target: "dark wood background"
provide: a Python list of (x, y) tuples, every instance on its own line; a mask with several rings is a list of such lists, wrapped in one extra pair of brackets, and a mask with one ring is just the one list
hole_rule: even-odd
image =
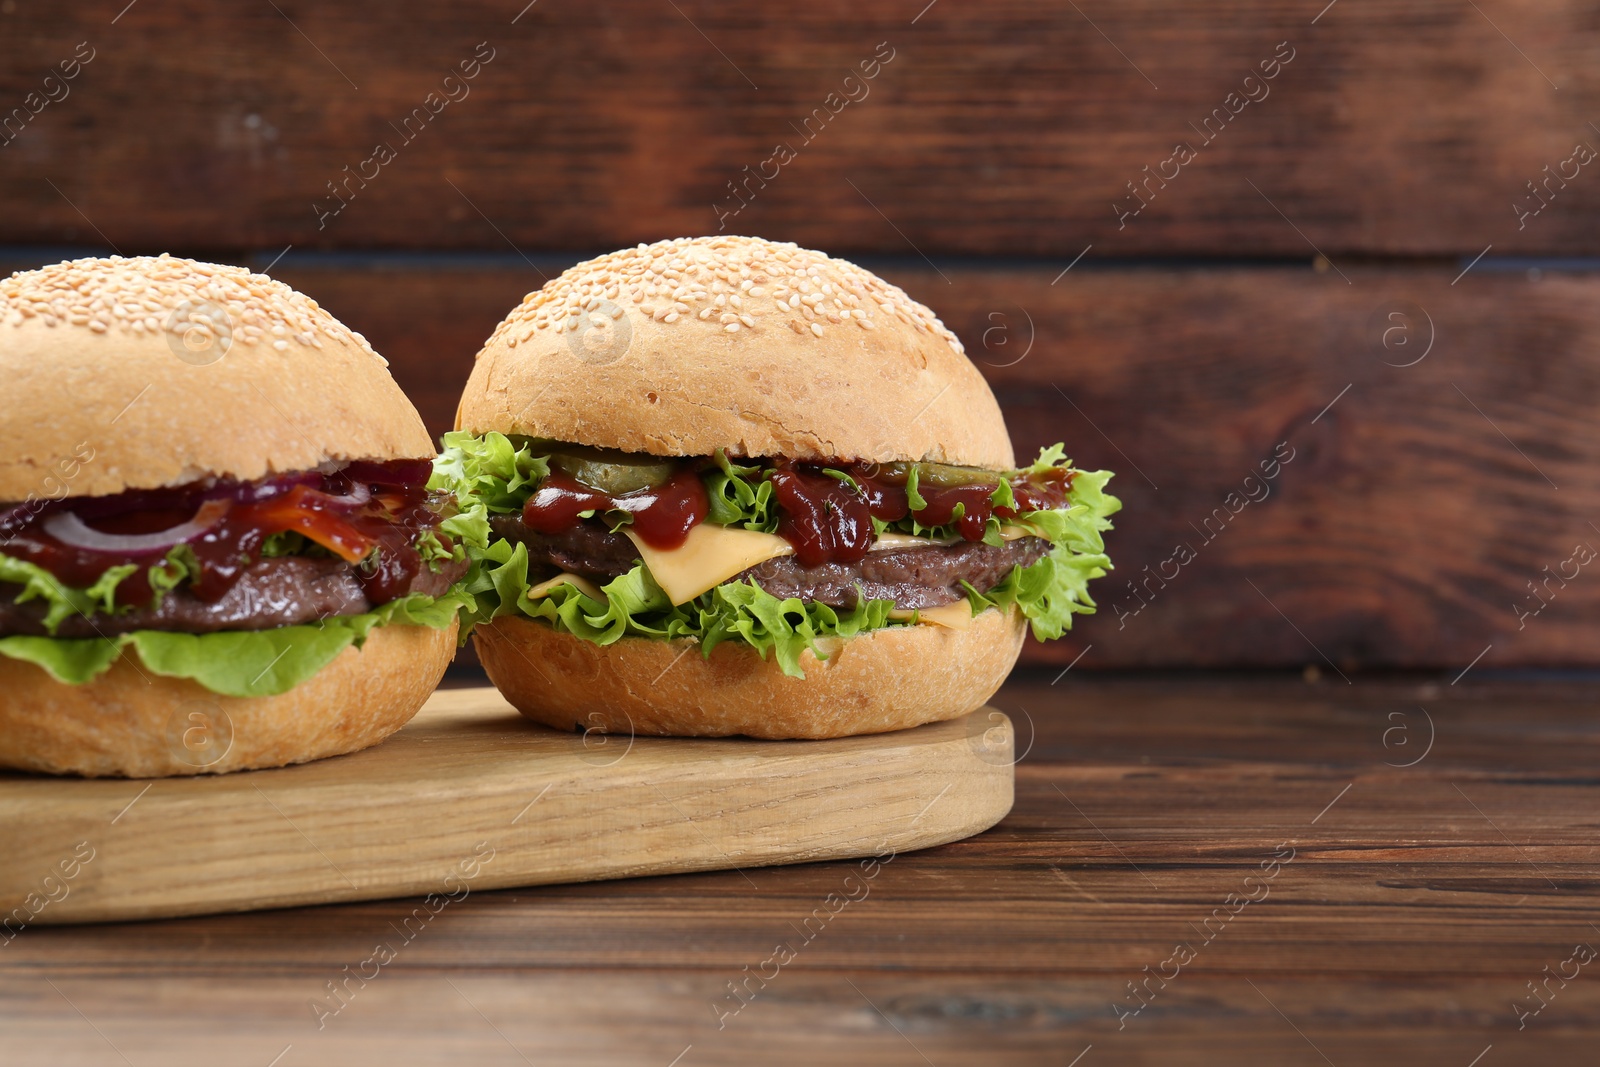
[[(798, 155), (726, 226), (858, 257), (940, 311), (996, 387), (1021, 449), (1062, 439), (1081, 464), (1112, 467), (1126, 507), (1111, 545), (1119, 572), (1100, 586), (1103, 613), (1030, 660), (1089, 668), (1207, 666), (1482, 668), (1595, 664), (1600, 579), (1550, 582), (1541, 614), (1527, 587), (1600, 538), (1593, 411), (1600, 398), (1600, 286), (1595, 275), (1600, 179), (1587, 164), (1520, 225), (1513, 207), (1582, 143), (1600, 147), (1599, 19), (1589, 4), (1516, 0), (1237, 0), (1222, 11), (1169, 1), (845, 4), (565, 3), (217, 4), (163, 0), (78, 4), (0, 3), (0, 119), (87, 41), (95, 58), (0, 150), (0, 260), (15, 268), (91, 251), (178, 252), (269, 268), (374, 340), (435, 430), (446, 429), (474, 351), (522, 294), (579, 258), (628, 243), (716, 231), (733, 182), (788, 142)], [(1264, 501), (1246, 506), (1209, 542), (1196, 529), (1281, 441), (1295, 452)], [(409, 144), (393, 128), (483, 41), (495, 57)], [(399, 145), (397, 157), (320, 229), (315, 206), (380, 140)], [(1194, 130), (1264, 60), (1294, 56), (1209, 145)], [(894, 57), (809, 143), (794, 130), (864, 59)], [(1136, 217), (1126, 184), (1171, 155), (1178, 140), (1201, 147)], [(1186, 541), (1197, 555), (1169, 581), (1131, 590)]]

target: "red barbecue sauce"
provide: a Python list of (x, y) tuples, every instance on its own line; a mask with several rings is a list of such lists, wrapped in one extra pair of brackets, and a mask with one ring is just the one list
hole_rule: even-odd
[(905, 484), (881, 477), (874, 469), (859, 464), (833, 468), (851, 476), (859, 488), (822, 472), (823, 466), (813, 464), (787, 464), (772, 473), (774, 495), (781, 510), (778, 533), (794, 546), (797, 559), (808, 568), (831, 562), (853, 563), (865, 558), (875, 539), (871, 518), (893, 523), (910, 516), (925, 527), (950, 525), (959, 504), (962, 517), (953, 520), (958, 534), (967, 541), (981, 541), (990, 517), (1006, 520), (1026, 511), (1055, 509), (1064, 506), (1072, 472), (1060, 469), (1011, 479), (1016, 508), (994, 507), (991, 497), (999, 481), (942, 487), (920, 481), (918, 490), (925, 507), (912, 512)]
[[(918, 485), (925, 507), (911, 513), (906, 488), (859, 464), (832, 467), (852, 476), (856, 485), (823, 473), (824, 464), (785, 463), (770, 473), (779, 514), (778, 533), (794, 547), (798, 561), (810, 568), (831, 562), (852, 563), (865, 558), (875, 540), (872, 518), (892, 523), (911, 515), (925, 527), (949, 525), (959, 505), (963, 513), (953, 523), (964, 540), (979, 541), (990, 518), (1010, 519), (1022, 512), (1061, 508), (1065, 503), (1073, 472), (1060, 469), (1011, 479), (1016, 508), (996, 508), (990, 500), (999, 479), (989, 483), (940, 487), (925, 482)], [(584, 512), (592, 513), (599, 522), (607, 511), (624, 511), (632, 515), (632, 529), (653, 548), (672, 549), (684, 544), (691, 529), (708, 515), (708, 497), (696, 467), (687, 464), (662, 486), (614, 496), (558, 472), (551, 472), (525, 506), (522, 520), (532, 531), (557, 536), (585, 521)]]
[(906, 514), (906, 494), (903, 488), (862, 485), (861, 493), (847, 483), (821, 473), (819, 469), (787, 465), (771, 472), (775, 500), (780, 510), (777, 532), (794, 547), (796, 558), (807, 568), (830, 562), (853, 563), (865, 558), (876, 536), (871, 520), (873, 516), (890, 521)]
[(683, 467), (662, 485), (624, 494), (612, 495), (586, 485), (560, 472), (553, 472), (545, 478), (524, 507), (523, 523), (534, 531), (552, 535), (563, 533), (580, 523), (584, 512), (622, 511), (632, 515), (632, 529), (651, 547), (667, 550), (682, 547), (691, 529), (705, 519), (709, 510), (709, 498), (698, 473), (690, 467)]
[[(201, 601), (214, 602), (226, 594), (248, 567), (260, 559), (261, 544), (271, 535), (292, 529), (351, 563), (362, 561), (377, 546), (376, 558), (355, 571), (369, 600), (376, 605), (401, 596), (424, 565), (413, 541), (442, 520), (437, 508), (440, 497), (425, 488), (431, 465), (424, 461), (357, 462), (329, 475), (315, 472), (280, 476), (251, 483), (220, 481), (170, 489), (131, 491), (107, 497), (68, 499), (22, 516), (22, 525), (4, 523), (12, 514), (0, 509), (0, 552), (39, 565), (69, 587), (88, 587), (111, 567), (133, 562), (140, 567), (117, 587), (117, 604), (141, 607), (153, 598), (146, 571), (165, 557), (167, 548), (137, 553), (92, 550), (65, 544), (44, 531), (49, 515), (69, 509), (95, 530), (110, 534), (138, 534), (165, 530), (191, 519), (208, 500), (226, 502), (227, 512), (201, 535), (188, 542), (200, 564), (200, 575), (189, 588)], [(371, 498), (356, 504), (348, 496), (361, 485)]]

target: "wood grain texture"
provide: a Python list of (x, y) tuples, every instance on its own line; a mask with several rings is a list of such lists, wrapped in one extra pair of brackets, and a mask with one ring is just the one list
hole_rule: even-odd
[[(1, 242), (111, 242), (130, 250), (320, 247), (595, 249), (719, 229), (719, 213), (751, 202), (721, 226), (834, 250), (899, 254), (1023, 254), (1053, 257), (1197, 254), (1310, 256), (1309, 242), (1328, 253), (1473, 256), (1493, 241), (1498, 252), (1595, 252), (1600, 185), (1588, 172), (1550, 190), (1551, 206), (1521, 226), (1512, 207), (1583, 141), (1600, 145), (1589, 125), (1600, 99), (1592, 58), (1600, 28), (1581, 2), (1394, 0), (1338, 7), (1264, 0), (1201, 8), (1171, 0), (1065, 6), (1026, 0), (971, 5), (788, 3), (727, 10), (711, 4), (537, 5), (515, 21), (517, 4), (255, 5), (228, 8), (187, 0), (128, 11), (22, 3), (0, 15), (0, 114), (34, 107), (48, 75), (85, 40), (96, 54), (61, 99), (17, 120), (0, 154)], [(463, 96), (408, 133), (401, 127), (481, 41), (495, 52)], [(350, 206), (325, 221), (318, 209), (383, 143), (396, 155), (341, 192)], [(1263, 86), (1243, 81), (1280, 52), (1294, 58)], [(1149, 206), (1124, 219), (1148, 167), (1173, 177), (1142, 188)], [(881, 45), (892, 58), (869, 82), (858, 79)], [(1160, 166), (1182, 141), (1197, 152), (1190, 164)], [(780, 143), (795, 154), (785, 166), (770, 162)]]
[[(995, 702), (1015, 719), (1021, 749), (1016, 808), (995, 830), (948, 846), (893, 858), (857, 900), (808, 941), (796, 929), (857, 866), (846, 862), (483, 893), (475, 890), (402, 945), (394, 929), (418, 902), (393, 901), (149, 923), (25, 930), (0, 950), (0, 1013), (9, 1052), (23, 1062), (108, 1063), (119, 1049), (132, 1062), (263, 1065), (292, 1045), (282, 1064), (442, 1062), (465, 1053), (489, 1062), (696, 1063), (807, 1063), (1066, 1064), (1092, 1043), (1079, 1067), (1107, 1063), (1466, 1064), (1492, 1043), (1489, 1063), (1587, 1064), (1600, 1029), (1600, 985), (1586, 967), (1520, 1028), (1515, 1006), (1538, 1007), (1527, 986), (1568, 959), (1575, 944), (1600, 945), (1594, 922), (1600, 873), (1591, 844), (1598, 758), (1593, 684), (1404, 680), (1355, 684), (1190, 676), (1087, 679), (1074, 672), (1053, 686), (1049, 674), (1016, 677)], [(1161, 966), (1181, 940), (1198, 953), (1121, 1028), (1112, 1004), (1135, 1005), (1126, 985)], [(799, 952), (736, 1013), (728, 990), (790, 941)], [(399, 944), (398, 959), (336, 1000), (327, 992), (386, 940)], [(1296, 852), (1259, 893), (1262, 859), (1286, 841)], [(1231, 894), (1260, 896), (1219, 928), (1213, 916)]]
[(407, 727), (388, 742), (354, 755), (258, 773), (140, 784), (0, 774), (0, 913), (17, 925), (160, 917), (424, 894), (428, 905), (412, 922), (419, 927), (474, 890), (839, 858), (881, 856), (946, 842), (988, 828), (1012, 804), (1011, 735), (1004, 716), (983, 714), (892, 734), (819, 742), (659, 739), (613, 734), (565, 734), (527, 723), (491, 688), (440, 691)]
[[(1113, 488), (1126, 504), (1108, 544), (1118, 572), (1097, 585), (1102, 614), (1082, 619), (1068, 640), (1026, 649), (1027, 662), (1069, 663), (1092, 644), (1082, 667), (1177, 666), (1464, 667), (1488, 647), (1480, 666), (1578, 665), (1597, 661), (1600, 584), (1571, 558), (1580, 542), (1600, 550), (1600, 488), (1594, 420), (1600, 397), (1600, 278), (1592, 274), (1467, 273), (1419, 268), (1349, 268), (1340, 273), (1281, 269), (1075, 270), (1055, 283), (1056, 271), (1015, 267), (930, 270), (874, 261), (873, 266), (937, 310), (964, 341), (1001, 400), (1019, 455), (1060, 440), (1083, 466), (1118, 471)], [(539, 279), (527, 270), (355, 271), (293, 264), (276, 271), (371, 337), (436, 433), (449, 427), (472, 354), (501, 316)], [(1246, 482), (1282, 443), (1293, 457), (1270, 483)]]

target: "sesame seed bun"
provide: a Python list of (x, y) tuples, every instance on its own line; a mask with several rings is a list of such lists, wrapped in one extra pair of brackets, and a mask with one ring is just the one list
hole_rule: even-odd
[(458, 410), (457, 427), (476, 433), (497, 431), (668, 456), (707, 456), (720, 448), (744, 456), (883, 461), (921, 460), (1001, 469), (1015, 465), (1011, 444), (995, 398), (954, 335), (924, 306), (868, 271), (821, 253), (750, 237), (726, 236), (674, 240), (622, 250), (575, 266), (524, 299), (481, 349)]
[(895, 627), (828, 642), (828, 660), (819, 662), (808, 650), (800, 656), (805, 679), (790, 678), (748, 645), (725, 641), (704, 658), (693, 641), (625, 638), (603, 647), (518, 616), (504, 616), (473, 631), (478, 654), (491, 680), (523, 715), (552, 727), (626, 734), (711, 737), (741, 735), (767, 739), (816, 739), (885, 732), (958, 717), (981, 707), (1006, 679), (1020, 652), (1026, 627), (1020, 612), (990, 609), (975, 617), (965, 632), (929, 625)]
[(0, 406), (0, 502), (113, 493), (187, 483), (211, 474), (253, 481), (270, 474), (311, 469), (331, 461), (424, 458), (435, 454), (423, 422), (367, 342), (307, 298), (278, 281), (237, 268), (164, 256), (76, 260), (16, 274), (0, 282), (0, 372), (6, 402)]
[(381, 742), (413, 717), (436, 686), (456, 649), (456, 626), (441, 630), (409, 625), (389, 625), (373, 629), (361, 648), (349, 647), (313, 677), (285, 693), (267, 697), (231, 697), (213, 693), (193, 681), (153, 674), (127, 649), (104, 675), (81, 685), (61, 685), (35, 664), (0, 657), (0, 768), (95, 777), (159, 777), (215, 773), (287, 765), (356, 751)]

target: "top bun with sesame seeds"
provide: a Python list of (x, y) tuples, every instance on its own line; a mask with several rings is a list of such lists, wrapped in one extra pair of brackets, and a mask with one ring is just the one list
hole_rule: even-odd
[(494, 431), (665, 456), (703, 456), (722, 448), (735, 455), (811, 460), (922, 461), (1002, 469), (1014, 466), (1012, 447), (996, 400), (957, 339), (930, 310), (896, 287), (854, 264), (790, 244), (737, 235), (672, 240), (625, 249), (576, 265), (528, 296), (498, 327), (481, 350), (458, 409), (457, 428), (478, 434)]
[(368, 344), (311, 300), (280, 282), (244, 269), (165, 256), (79, 260), (17, 273), (0, 282), (0, 370), (5, 402), (0, 412), (0, 502), (99, 495), (184, 484), (206, 476), (230, 476), (241, 481), (348, 460), (416, 459), (435, 454), (422, 420)]

